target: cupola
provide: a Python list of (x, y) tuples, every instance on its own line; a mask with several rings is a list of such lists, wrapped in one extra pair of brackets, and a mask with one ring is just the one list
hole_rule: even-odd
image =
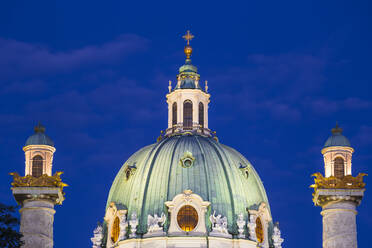
[(26, 142), (25, 146), (22, 148), (25, 153), (25, 175), (31, 175), (35, 177), (39, 177), (43, 175), (43, 174), (47, 174), (48, 176), (52, 176), (52, 169), (53, 155), (56, 149), (55, 149), (53, 140), (45, 134), (45, 127), (39, 123), (34, 129), (34, 134), (29, 137)]
[(347, 175), (352, 175), (351, 167), (352, 155), (354, 151), (348, 139), (343, 135), (342, 136), (343, 129), (339, 127), (336, 122), (336, 126), (331, 130), (332, 134), (325, 143), (324, 147), (321, 152), (322, 152), (324, 158), (325, 170), (325, 176), (327, 177), (334, 176), (338, 178), (341, 178)]
[(187, 42), (184, 51), (186, 57), (185, 64), (179, 68), (179, 73), (177, 76), (177, 84), (173, 89), (170, 80), (169, 85), (169, 92), (166, 96), (168, 105), (168, 128), (165, 135), (170, 135), (185, 132), (192, 132), (206, 135), (210, 135), (210, 131), (208, 128), (208, 107), (210, 95), (207, 92), (208, 88), (206, 80), (204, 91), (200, 84), (200, 76), (197, 72), (197, 67), (191, 64), (192, 47), (190, 45), (190, 41), (195, 37), (188, 31), (183, 37)]

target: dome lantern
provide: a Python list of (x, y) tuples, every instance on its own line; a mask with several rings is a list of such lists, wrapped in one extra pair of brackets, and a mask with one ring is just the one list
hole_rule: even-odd
[(332, 134), (327, 140), (321, 152), (324, 158), (325, 174), (326, 177), (334, 176), (340, 178), (344, 177), (344, 176), (352, 174), (352, 155), (354, 151), (348, 139), (343, 135), (342, 136), (343, 129), (339, 127), (338, 123), (336, 123), (336, 126), (331, 130)]
[(25, 153), (25, 161), (26, 165), (25, 170), (25, 175), (30, 175), (38, 177), (44, 174), (51, 176), (52, 174), (52, 170), (53, 156), (56, 149), (55, 149), (53, 140), (45, 134), (45, 127), (39, 122), (34, 128), (34, 134), (29, 137), (26, 141), (25, 146), (22, 148)]
[(207, 92), (207, 85), (204, 91), (199, 83), (200, 79), (200, 76), (197, 72), (197, 67), (191, 64), (191, 55), (193, 50), (189, 42), (195, 37), (188, 31), (183, 37), (187, 42), (184, 50), (186, 57), (185, 64), (179, 68), (179, 73), (177, 76), (177, 84), (172, 90), (171, 82), (170, 80), (168, 88), (169, 92), (166, 96), (168, 105), (168, 128), (165, 135), (171, 135), (186, 132), (196, 132), (205, 135), (210, 136), (210, 131), (208, 128), (208, 107), (210, 95)]

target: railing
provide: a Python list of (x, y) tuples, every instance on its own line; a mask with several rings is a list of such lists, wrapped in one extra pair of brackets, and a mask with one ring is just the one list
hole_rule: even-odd
[(174, 125), (170, 128), (166, 129), (165, 134), (165, 135), (169, 135), (181, 133), (185, 133), (187, 132), (200, 134), (208, 136), (212, 136), (212, 133), (210, 129), (202, 127), (202, 126), (194, 122), (192, 126), (184, 126), (181, 124), (176, 124)]

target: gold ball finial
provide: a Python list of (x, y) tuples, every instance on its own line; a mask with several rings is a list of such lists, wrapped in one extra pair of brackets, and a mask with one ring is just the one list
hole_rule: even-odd
[(184, 53), (185, 53), (187, 61), (188, 59), (189, 61), (192, 53), (192, 47), (190, 46), (190, 42), (194, 37), (195, 36), (191, 34), (189, 30), (187, 30), (187, 33), (183, 36), (182, 36), (187, 42), (187, 44), (184, 49)]

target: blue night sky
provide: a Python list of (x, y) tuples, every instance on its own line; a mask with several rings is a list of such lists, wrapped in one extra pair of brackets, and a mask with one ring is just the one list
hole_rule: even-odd
[[(159, 132), (167, 127), (167, 108), (165, 97), (169, 80), (175, 81), (178, 69), (184, 62), (183, 48), (185, 43), (181, 37), (188, 28), (196, 37), (191, 43), (194, 49), (192, 60), (199, 70), (202, 81), (208, 80), (210, 96), (209, 127), (216, 131), (221, 143), (234, 147), (251, 161), (265, 185), (274, 221), (279, 221), (285, 241), (283, 247), (321, 248), (321, 208), (313, 206), (310, 185), (313, 181), (310, 175), (318, 171), (323, 172), (323, 159), (320, 151), (337, 120), (355, 149), (353, 160), (353, 173), (368, 172), (372, 161), (372, 106), (371, 83), (372, 1), (164, 1), (1, 1), (0, 9), (0, 202), (15, 205), (10, 189), (11, 177), (8, 173), (14, 171), (24, 174), (24, 156), (22, 147), (38, 120), (46, 126), (47, 133), (55, 142), (56, 150), (53, 171), (64, 171), (62, 178), (68, 185), (64, 205), (56, 207), (55, 224), (55, 247), (91, 247), (90, 237), (97, 222), (102, 220), (109, 190), (117, 172), (129, 156), (142, 147), (155, 142)], [(357, 215), (359, 248), (369, 247), (372, 242), (372, 217), (367, 213), (372, 206), (370, 180), (366, 177), (367, 190)]]

